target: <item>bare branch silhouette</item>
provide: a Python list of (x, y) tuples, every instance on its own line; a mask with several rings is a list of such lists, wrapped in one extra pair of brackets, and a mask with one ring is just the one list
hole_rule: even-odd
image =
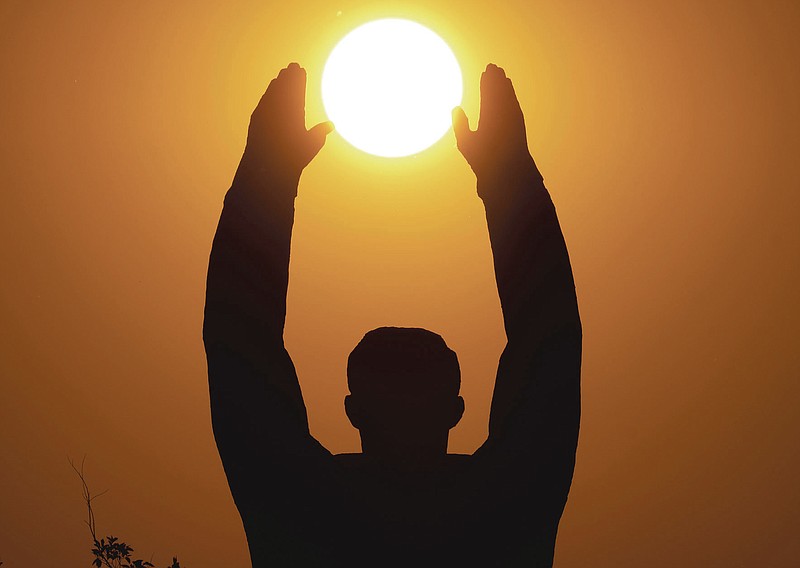
[[(72, 468), (78, 476), (82, 485), (82, 495), (87, 507), (87, 519), (84, 521), (88, 528), (92, 537), (92, 553), (95, 557), (91, 564), (98, 568), (154, 568), (154, 563), (140, 559), (134, 559), (130, 556), (134, 549), (126, 543), (112, 535), (97, 539), (96, 520), (92, 504), (93, 500), (105, 494), (108, 490), (92, 495), (85, 477), (84, 469), (85, 461), (85, 455), (79, 469), (70, 458), (69, 462)], [(172, 563), (168, 568), (181, 568), (176, 556), (172, 558)]]

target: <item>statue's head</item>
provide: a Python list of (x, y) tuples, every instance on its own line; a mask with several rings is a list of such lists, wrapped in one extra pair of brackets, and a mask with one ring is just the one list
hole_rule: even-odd
[(449, 430), (459, 422), (464, 410), (464, 400), (459, 396), (460, 382), (460, 370), (457, 356), (439, 335), (424, 329), (414, 328), (383, 327), (368, 332), (350, 354), (347, 367), (349, 394), (345, 400), (346, 412), (351, 422), (360, 432), (364, 454), (401, 455), (407, 453), (445, 454)]

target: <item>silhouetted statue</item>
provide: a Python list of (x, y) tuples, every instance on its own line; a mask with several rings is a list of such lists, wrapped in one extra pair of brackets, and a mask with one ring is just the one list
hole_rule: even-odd
[(225, 202), (210, 257), (204, 327), (214, 433), (234, 499), (243, 520), (254, 566), (551, 566), (558, 523), (564, 508), (574, 468), (580, 410), (581, 326), (568, 254), (552, 202), (527, 147), (524, 119), (511, 83), (500, 68), (489, 64), (481, 78), (480, 126), (473, 133), (461, 108), (453, 112), (457, 146), (477, 176), (478, 194), (484, 203), (507, 339), (498, 367), (487, 441), (471, 456), (446, 454), (448, 434), (463, 414), (458, 360), (441, 337), (427, 330), (385, 327), (367, 333), (349, 356), (346, 413), (361, 435), (363, 453), (333, 456), (310, 435), (304, 403), (294, 368), (283, 342), (294, 199), (302, 170), (320, 150), (332, 126), (326, 122), (306, 131), (304, 114), (306, 74), (297, 64), (290, 64), (273, 80), (252, 115), (246, 148)]

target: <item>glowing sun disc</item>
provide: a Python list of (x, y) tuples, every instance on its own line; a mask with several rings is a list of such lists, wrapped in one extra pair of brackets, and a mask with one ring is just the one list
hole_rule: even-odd
[(463, 84), (460, 67), (451, 49), (436, 33), (421, 25), (405, 19), (382, 19), (363, 24), (346, 35), (333, 49), (324, 67), (322, 78), (322, 99), (327, 116), (335, 124), (337, 132), (352, 145), (371, 154), (387, 157), (399, 157), (418, 153), (437, 142), (451, 127), (451, 109), (461, 103)]

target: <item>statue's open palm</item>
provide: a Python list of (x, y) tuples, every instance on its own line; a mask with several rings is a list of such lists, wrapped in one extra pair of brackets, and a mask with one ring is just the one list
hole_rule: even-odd
[(480, 84), (480, 116), (477, 130), (471, 131), (466, 113), (458, 106), (453, 112), (453, 126), (458, 148), (479, 179), (498, 175), (531, 161), (527, 145), (524, 117), (510, 79), (506, 77), (504, 70), (493, 64), (488, 64), (481, 77)]
[(322, 122), (307, 131), (305, 123), (306, 71), (296, 63), (291, 63), (272, 80), (253, 113), (251, 118), (244, 158), (248, 165), (264, 171), (277, 178), (299, 179), (302, 170), (316, 155), (324, 145), (327, 134), (332, 131), (333, 125), (329, 122)]

